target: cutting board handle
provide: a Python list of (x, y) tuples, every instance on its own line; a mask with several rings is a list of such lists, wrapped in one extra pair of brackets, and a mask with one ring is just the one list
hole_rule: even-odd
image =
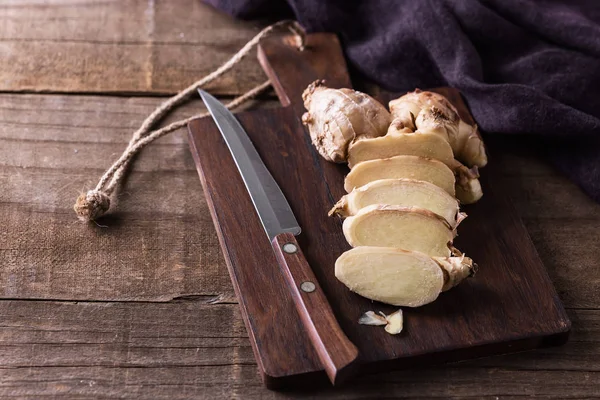
[(268, 37), (262, 41), (258, 48), (258, 59), (263, 69), (271, 81), (279, 99), (284, 107), (291, 106), (299, 119), (305, 111), (302, 98), (303, 91), (313, 81), (326, 77), (327, 86), (337, 88), (352, 87), (340, 43), (336, 35), (329, 33), (315, 33), (307, 36), (305, 48), (301, 50), (297, 49), (296, 38), (292, 35), (284, 35)]

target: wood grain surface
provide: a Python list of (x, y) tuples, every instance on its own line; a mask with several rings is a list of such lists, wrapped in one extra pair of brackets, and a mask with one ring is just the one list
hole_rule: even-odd
[(303, 392), (279, 393), (266, 390), (259, 379), (251, 348), (236, 304), (208, 304), (201, 302), (143, 303), (54, 302), (4, 301), (0, 303), (1, 326), (0, 331), (0, 398), (44, 398), (67, 399), (100, 398), (155, 399), (288, 399), (311, 398), (355, 399), (390, 398), (417, 399), (448, 398), (546, 398), (550, 399), (593, 398), (597, 395), (600, 376), (597, 360), (600, 356), (600, 312), (596, 310), (570, 310), (569, 315), (573, 322), (573, 334), (566, 346), (466, 362), (450, 366), (422, 368), (410, 371), (385, 373), (363, 377), (352, 385), (336, 389), (318, 388), (308, 384)]
[[(344, 399), (398, 398), (413, 399), (450, 398), (454, 399), (597, 398), (600, 388), (600, 276), (598, 272), (600, 208), (536, 154), (540, 142), (486, 136), (487, 143), (497, 151), (492, 161), (498, 168), (497, 181), (510, 192), (517, 214), (522, 218), (574, 325), (570, 340), (565, 346), (444, 366), (369, 376), (343, 389), (313, 389), (309, 384), (304, 393), (279, 393), (267, 391), (261, 383), (215, 233), (182, 131), (161, 140), (141, 154), (121, 193), (117, 210), (103, 231), (90, 225), (73, 236), (60, 227), (75, 222), (70, 206), (79, 192), (97, 179), (109, 163), (121, 152), (132, 131), (161, 99), (145, 97), (128, 98), (109, 95), (136, 90), (138, 96), (157, 94), (130, 65), (141, 62), (138, 54), (123, 49), (115, 59), (107, 47), (118, 49), (123, 45), (60, 44), (61, 37), (98, 36), (116, 32), (125, 37), (141, 34), (116, 18), (142, 21), (149, 2), (17, 1), (0, 1), (0, 86), (0, 152), (0, 272), (4, 299), (16, 295), (4, 292), (11, 282), (22, 300), (0, 300), (0, 397), (10, 399), (276, 399), (321, 398)], [(225, 58), (250, 35), (247, 24), (221, 16), (198, 2), (185, 2), (184, 10), (156, 14), (155, 23), (177, 33), (178, 26), (209, 27), (220, 39), (205, 40), (206, 54), (189, 65), (197, 66), (219, 56)], [(187, 243), (187, 274), (203, 277), (191, 280), (195, 295), (169, 301), (174, 285), (163, 282), (174, 276), (154, 273), (171, 270), (181, 243)], [(121, 265), (125, 249), (109, 250), (120, 242), (111, 238), (115, 229), (124, 231), (119, 236), (141, 246), (149, 236), (155, 238), (154, 256), (141, 258), (135, 248)], [(75, 64), (82, 59), (113, 63), (120, 74), (96, 79)], [(47, 42), (37, 40), (45, 36), (59, 42), (62, 63), (41, 62)], [(34, 95), (6, 93), (13, 90), (62, 90), (66, 95)], [(101, 24), (88, 17), (85, 23), (78, 22), (92, 6), (104, 11)], [(163, 61), (177, 67), (196, 55), (192, 51), (180, 57), (171, 55)], [(143, 283), (128, 287), (127, 282), (139, 282), (121, 274), (123, 267), (139, 272)], [(224, 81), (223, 92), (234, 94), (244, 77)], [(106, 272), (95, 284), (87, 278), (100, 262)], [(81, 152), (96, 159), (91, 167), (75, 157)], [(49, 86), (57, 76), (74, 84)], [(178, 116), (196, 113), (197, 106), (189, 105)], [(97, 92), (103, 96), (82, 96), (68, 92)], [(62, 301), (50, 301), (59, 292), (66, 294)], [(168, 161), (159, 157), (172, 147)], [(182, 238), (177, 241), (164, 237), (173, 234)], [(111, 29), (101, 29), (113, 18)], [(240, 43), (223, 50), (234, 39)], [(176, 193), (165, 203), (165, 193)], [(15, 85), (15, 77), (28, 85)], [(99, 242), (93, 232), (103, 232)], [(36, 240), (45, 231), (46, 241)], [(248, 60), (261, 75), (259, 66)], [(157, 1), (158, 8), (169, 3)], [(262, 101), (260, 107), (273, 105)], [(159, 298), (168, 302), (150, 302)]]
[[(156, 94), (175, 93), (211, 72), (228, 59), (261, 29), (256, 23), (242, 23), (220, 13), (199, 1), (174, 0), (164, 1), (122, 1), (118, 0), (100, 1), (58, 0), (49, 2), (0, 1), (0, 91), (65, 92), (137, 94)], [(207, 88), (217, 94), (234, 94), (243, 92), (264, 81), (264, 74), (254, 60), (250, 57)]]
[[(101, 175), (124, 149), (132, 133), (145, 117), (162, 100), (149, 98), (43, 95), (7, 95), (0, 95), (0, 183), (0, 208), (3, 218), (3, 233), (0, 237), (2, 264), (0, 271), (0, 296), (4, 298), (34, 298), (38, 299), (167, 301), (180, 296), (210, 296), (228, 301), (234, 298), (228, 278), (219, 272), (225, 267), (184, 133), (176, 133), (161, 139), (145, 150), (136, 161), (113, 206), (115, 211), (101, 221), (102, 226), (81, 224), (73, 217), (72, 204), (78, 193), (94, 186)], [(177, 111), (168, 121), (200, 113), (205, 109), (199, 99)]]

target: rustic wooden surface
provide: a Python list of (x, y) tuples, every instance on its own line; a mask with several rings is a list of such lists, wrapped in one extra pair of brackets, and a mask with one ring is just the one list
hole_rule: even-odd
[[(238, 22), (198, 1), (174, 0), (164, 1), (97, 1), (63, 0), (25, 2), (21, 0), (3, 0), (0, 4), (0, 58), (2, 65), (0, 72), (0, 91), (64, 92), (69, 93), (159, 94), (174, 93), (212, 71), (226, 60), (260, 30), (259, 24)], [(245, 91), (264, 80), (264, 73), (251, 57), (230, 73), (207, 88), (218, 94), (235, 94)]]
[[(38, 399), (123, 398), (141, 399), (304, 398), (370, 399), (375, 398), (597, 398), (600, 391), (600, 275), (597, 265), (600, 254), (600, 207), (532, 152), (540, 143), (520, 143), (488, 138), (489, 145), (502, 154), (492, 160), (502, 171), (501, 177), (540, 254), (574, 324), (571, 339), (565, 346), (432, 368), (364, 377), (345, 389), (307, 389), (307, 393), (276, 393), (265, 390), (258, 377), (256, 366), (183, 131), (177, 133), (148, 148), (139, 158), (120, 196), (115, 214), (103, 222), (108, 228), (78, 225), (70, 208), (77, 194), (94, 182), (125, 145), (131, 132), (158, 102), (155, 89), (145, 85), (144, 71), (130, 68), (140, 56), (116, 43), (103, 47), (99, 45), (75, 45), (78, 37), (120, 33), (121, 37), (140, 35), (124, 18), (143, 20), (149, 2), (0, 2), (0, 195), (0, 398)], [(194, 39), (207, 45), (188, 45), (184, 54), (161, 53), (161, 63), (173, 66), (178, 77), (153, 81), (170, 93), (214, 66), (183, 73), (185, 67), (224, 58), (249, 36), (248, 25), (219, 16), (199, 2), (186, 2), (167, 14), (156, 13), (156, 25), (172, 32), (179, 28), (212, 30), (219, 35)], [(35, 58), (51, 45), (60, 47), (61, 64)], [(223, 84), (222, 94), (240, 91), (240, 74)], [(116, 62), (117, 75), (105, 75), (100, 63)], [(178, 116), (194, 114), (200, 107), (197, 101), (178, 112)], [(79, 19), (92, 5), (96, 9), (83, 25)], [(23, 91), (57, 91), (65, 94), (17, 94)], [(106, 94), (137, 92), (135, 99)], [(259, 67), (255, 65), (253, 83), (262, 79)], [(156, 8), (175, 2), (156, 1)], [(53, 79), (70, 79), (57, 86)], [(69, 93), (96, 93), (99, 97)], [(14, 85), (15, 78), (28, 84)], [(105, 29), (111, 18), (113, 29)], [(88, 57), (84, 68), (80, 57)], [(202, 25), (196, 22), (208, 14)]]

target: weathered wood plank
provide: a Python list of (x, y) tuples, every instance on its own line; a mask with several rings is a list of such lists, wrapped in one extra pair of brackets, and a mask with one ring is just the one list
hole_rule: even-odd
[(557, 290), (565, 305), (569, 307), (590, 308), (598, 308), (600, 304), (600, 275), (598, 271), (598, 262), (600, 255), (600, 244), (598, 240), (598, 229), (600, 225), (600, 218), (571, 220), (567, 218), (546, 219), (525, 219), (525, 224)]
[(30, 301), (0, 301), (0, 397), (15, 398), (90, 398), (144, 398), (163, 399), (212, 398), (275, 399), (321, 396), (338, 399), (395, 398), (480, 398), (484, 396), (540, 396), (546, 398), (592, 397), (600, 391), (600, 371), (596, 360), (600, 354), (600, 310), (569, 310), (573, 326), (573, 338), (566, 346), (433, 368), (391, 372), (362, 378), (347, 387), (335, 389), (310, 387), (305, 394), (285, 394), (266, 391), (259, 381), (253, 357), (237, 306), (232, 304), (211, 305), (200, 301), (161, 303), (85, 303)]
[[(546, 267), (566, 307), (595, 308), (600, 307), (600, 276), (597, 272), (597, 263), (600, 256), (600, 243), (597, 239), (600, 225), (600, 204), (596, 203), (571, 182), (546, 163), (530, 140), (489, 136), (488, 145), (495, 151), (490, 163), (497, 163), (497, 169), (502, 170), (500, 185), (508, 191), (517, 211), (523, 220), (540, 256)], [(484, 167), (480, 174), (487, 173)]]
[[(101, 174), (122, 152), (133, 131), (162, 99), (39, 95), (0, 95), (0, 217), (4, 221), (0, 236), (0, 298), (22, 298), (167, 301), (175, 297), (201, 295), (212, 296), (221, 301), (235, 301), (215, 232), (183, 131), (171, 134), (145, 149), (135, 162), (125, 185), (114, 203), (114, 212), (102, 222), (107, 228), (77, 222), (71, 207), (79, 192), (94, 186)], [(203, 110), (199, 100), (190, 103), (176, 112), (166, 122), (196, 114)]]
[[(85, 2), (74, 0), (54, 0), (49, 2), (4, 1), (0, 6), (0, 58), (3, 66), (0, 70), (0, 91), (28, 91), (126, 93), (174, 93), (211, 72), (230, 57), (260, 30), (257, 24), (237, 21), (198, 1), (121, 1)], [(239, 94), (263, 81), (265, 77), (255, 58), (250, 56), (234, 70), (210, 86), (210, 90), (220, 94)]]

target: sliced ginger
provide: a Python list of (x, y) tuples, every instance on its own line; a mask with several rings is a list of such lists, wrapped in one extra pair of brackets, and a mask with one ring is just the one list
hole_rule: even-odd
[[(452, 247), (456, 227), (466, 215), (459, 212), (459, 203), (473, 203), (481, 198), (482, 192), (477, 168), (487, 165), (487, 155), (476, 125), (472, 126), (462, 121), (456, 109), (445, 97), (435, 93), (416, 90), (390, 102), (390, 113), (370, 96), (350, 89), (331, 89), (324, 86), (322, 81), (315, 81), (305, 91), (302, 96), (308, 112), (303, 115), (303, 122), (308, 127), (314, 146), (325, 159), (339, 163), (347, 162), (351, 170), (345, 180), (344, 187), (348, 193), (329, 212), (344, 217), (343, 232), (352, 249), (339, 256), (335, 266), (336, 277), (353, 291), (367, 298), (399, 306), (417, 307), (434, 301), (441, 292), (454, 286), (472, 273), (474, 263)], [(401, 310), (389, 316), (366, 312), (359, 323), (385, 326), (389, 333), (398, 333), (403, 329)]]
[(453, 257), (432, 257), (418, 252), (386, 247), (378, 247), (365, 246), (354, 248), (342, 254), (337, 260), (335, 266), (335, 276), (351, 290), (366, 298), (397, 306), (418, 307), (432, 302), (437, 299), (440, 293), (453, 287), (472, 274), (474, 265), (471, 259), (463, 256)]
[(447, 257), (451, 255), (450, 245), (456, 233), (444, 218), (430, 211), (419, 208), (376, 204), (361, 209), (355, 216), (349, 217), (343, 222), (343, 232), (346, 239), (352, 247), (365, 246), (395, 247), (407, 250), (418, 251), (433, 256)]
[(362, 140), (350, 144), (348, 151), (348, 164), (350, 168), (361, 162), (376, 159), (388, 158), (400, 155), (411, 155), (434, 159), (438, 160), (449, 166), (453, 165), (454, 157), (452, 150), (448, 142), (438, 135), (430, 133), (422, 133), (418, 131), (417, 132), (388, 134), (381, 137)]
[(330, 211), (329, 215), (337, 214), (343, 217), (354, 216), (361, 209), (370, 205), (381, 204), (394, 205), (408, 207), (416, 207), (428, 210), (444, 218), (453, 229), (466, 215), (459, 213), (459, 202), (440, 187), (425, 181), (409, 179), (384, 179), (374, 181), (355, 189), (349, 194), (342, 197)]
[(441, 188), (453, 196), (455, 196), (455, 177), (453, 173), (446, 165), (439, 161), (415, 156), (396, 156), (391, 158), (365, 161), (355, 165), (345, 179), (344, 188), (349, 193), (354, 189), (376, 180), (401, 178), (419, 180), (429, 182)]
[(410, 132), (399, 119), (395, 119), (392, 123), (386, 136), (362, 140), (350, 144), (348, 152), (348, 164), (350, 168), (359, 163), (375, 159), (388, 158), (400, 155), (411, 155), (438, 160), (447, 165), (457, 177), (456, 195), (463, 205), (477, 202), (483, 195), (478, 179), (477, 166), (470, 169), (454, 158), (453, 151), (446, 139), (441, 135), (429, 132)]
[(391, 121), (391, 116), (384, 106), (366, 94), (350, 89), (332, 89), (325, 86), (323, 81), (318, 80), (309, 85), (303, 94), (304, 105), (308, 111), (303, 115), (302, 120), (309, 130), (313, 145), (324, 158), (330, 161), (341, 163), (346, 161), (348, 147), (351, 142), (366, 138), (372, 138), (381, 136), (385, 134)]

